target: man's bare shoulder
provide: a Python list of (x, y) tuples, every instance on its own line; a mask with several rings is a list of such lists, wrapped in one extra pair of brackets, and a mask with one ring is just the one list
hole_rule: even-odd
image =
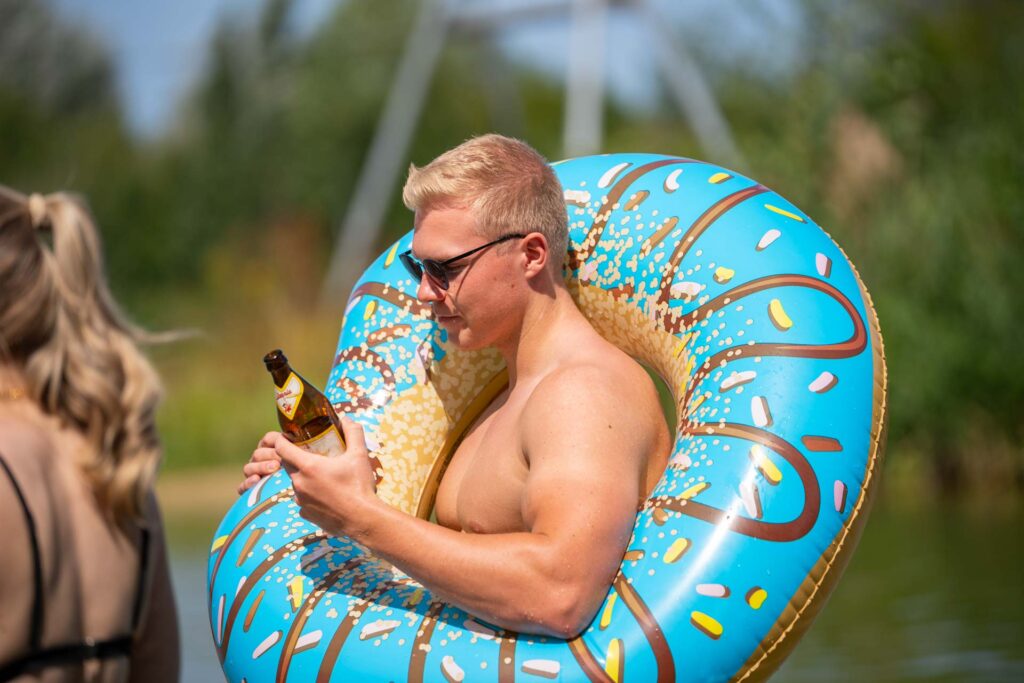
[(615, 353), (585, 353), (548, 373), (535, 387), (524, 410), (522, 423), (524, 439), (528, 440), (556, 429), (577, 431), (581, 429), (626, 432), (644, 442), (659, 434), (659, 421), (663, 420), (656, 390), (653, 383), (641, 365), (620, 350), (614, 349)]

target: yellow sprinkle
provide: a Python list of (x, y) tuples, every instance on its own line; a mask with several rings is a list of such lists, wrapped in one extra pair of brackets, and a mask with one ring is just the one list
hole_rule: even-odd
[(687, 360), (685, 371), (685, 375), (689, 377), (692, 375), (692, 372), (695, 366), (696, 361), (694, 357), (690, 356)]
[(370, 301), (367, 305), (364, 314), (364, 320), (369, 320), (373, 315), (375, 311), (376, 307), (376, 301)]
[(759, 587), (754, 587), (746, 594), (746, 600), (749, 606), (757, 611), (761, 607), (767, 597), (767, 592), (763, 589)]
[(749, 452), (749, 457), (751, 461), (766, 479), (769, 484), (776, 485), (781, 482), (782, 474), (778, 468), (759, 445), (753, 445)]
[(390, 267), (397, 253), (398, 245), (397, 242), (391, 249), (388, 253), (384, 265), (385, 269), (386, 268)]
[(805, 222), (804, 219), (797, 215), (788, 211), (775, 206), (768, 204), (764, 204), (765, 208), (778, 214), (792, 219), (802, 223)]
[(787, 331), (793, 326), (793, 322), (786, 313), (779, 299), (772, 299), (769, 304), (768, 310), (769, 316), (773, 324), (781, 331)]
[(689, 487), (680, 494), (681, 499), (688, 500), (698, 495), (711, 485), (707, 482), (702, 482)]
[(621, 639), (615, 638), (609, 644), (606, 656), (606, 660), (605, 671), (614, 683), (620, 683), (624, 677), (624, 645)]
[(723, 633), (723, 627), (717, 620), (706, 614), (698, 611), (693, 611), (691, 614), (691, 623), (707, 635), (712, 638), (717, 640)]
[[(706, 394), (702, 394), (696, 398), (690, 406), (686, 414), (693, 414), (697, 409), (704, 401), (706, 397)], [(682, 388), (685, 389), (685, 386)]]
[(406, 607), (414, 607), (419, 604), (422, 599), (423, 595), (423, 589), (417, 588), (412, 594), (406, 603)]
[(691, 545), (690, 540), (685, 538), (677, 538), (665, 553), (663, 557), (663, 561), (669, 564), (674, 563), (677, 561), (687, 552)]
[(210, 552), (212, 553), (215, 552), (224, 545), (228, 537), (226, 534), (215, 539), (212, 544)]
[(289, 598), (293, 611), (297, 611), (302, 601), (304, 590), (304, 583), (303, 576), (299, 575), (288, 582)]
[(721, 265), (714, 273), (714, 278), (717, 283), (722, 284), (729, 282), (735, 276), (735, 271)]
[(711, 176), (708, 180), (709, 183), (714, 184), (719, 184), (733, 177), (730, 173), (720, 172)]
[(674, 350), (674, 356), (678, 357), (686, 347), (691, 337), (691, 333), (686, 333), (680, 340)]
[(602, 630), (606, 629), (611, 622), (614, 606), (617, 600), (618, 594), (614, 592), (610, 595), (603, 611), (599, 624), (599, 629)]

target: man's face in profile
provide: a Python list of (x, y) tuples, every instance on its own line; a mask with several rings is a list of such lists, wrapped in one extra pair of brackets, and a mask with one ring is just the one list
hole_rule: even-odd
[[(417, 290), (417, 299), (431, 306), (438, 324), (447, 332), (452, 343), (463, 349), (476, 349), (494, 345), (500, 340), (511, 336), (520, 322), (526, 285), (521, 268), (517, 268), (517, 253), (513, 241), (491, 246), (446, 266), (447, 287), (426, 273), (420, 280)], [(414, 257), (421, 261), (429, 258), (440, 263), (492, 241), (478, 232), (476, 220), (470, 209), (455, 207), (438, 207), (417, 211), (412, 250)]]

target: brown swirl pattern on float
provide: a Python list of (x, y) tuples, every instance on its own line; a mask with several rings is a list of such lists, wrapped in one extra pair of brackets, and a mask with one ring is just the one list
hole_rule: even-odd
[[(327, 535), (320, 529), (288, 543), (268, 554), (266, 558), (247, 576), (233, 598), (231, 608), (223, 628), (223, 637), (218, 648), (218, 654), (222, 665), (225, 659), (233, 627), (239, 611), (247, 596), (259, 581), (268, 572), (285, 557), (300, 549), (321, 541)], [(354, 558), (361, 562), (364, 558)]]
[(243, 530), (261, 514), (279, 502), (284, 502), (294, 498), (294, 488), (288, 487), (255, 506), (236, 524), (217, 551), (218, 555), (208, 583), (208, 591), (211, 591), (216, 579), (221, 564), (229, 548)]
[[(399, 583), (392, 581), (387, 581), (364, 598), (360, 598), (355, 601), (354, 605), (350, 607), (346, 617), (332, 636), (320, 666), (316, 679), (317, 683), (328, 683), (330, 680), (344, 644), (350, 634), (362, 616), (365, 612), (358, 609), (374, 601)], [(332, 584), (326, 584), (324, 591)]]

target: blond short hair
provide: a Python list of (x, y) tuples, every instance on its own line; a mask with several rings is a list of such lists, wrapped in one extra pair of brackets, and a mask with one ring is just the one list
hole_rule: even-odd
[(493, 239), (515, 232), (538, 232), (544, 235), (552, 252), (558, 257), (551, 259), (559, 269), (566, 255), (568, 239), (567, 217), (561, 184), (544, 157), (523, 141), (495, 134), (489, 134), (470, 139), (439, 156), (421, 169), (411, 164), (402, 199), (409, 210), (418, 211), (444, 207), (468, 208), (472, 211), (483, 237)]

